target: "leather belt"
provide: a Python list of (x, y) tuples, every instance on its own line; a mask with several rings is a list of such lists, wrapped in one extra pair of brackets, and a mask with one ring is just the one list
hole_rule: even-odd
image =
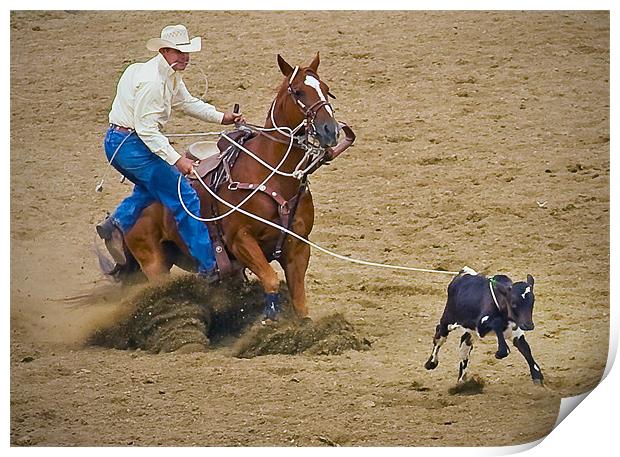
[(133, 129), (128, 128), (114, 124), (110, 123), (112, 124), (109, 124), (111, 130), (112, 129), (120, 132), (129, 133), (130, 133), (134, 131)]

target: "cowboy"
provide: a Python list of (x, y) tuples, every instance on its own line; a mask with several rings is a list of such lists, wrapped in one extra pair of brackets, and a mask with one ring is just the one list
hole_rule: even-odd
[[(159, 53), (147, 62), (131, 64), (121, 76), (109, 116), (110, 125), (105, 138), (104, 145), (107, 158), (114, 167), (135, 185), (132, 194), (125, 198), (112, 214), (96, 227), (97, 233), (105, 242), (107, 249), (117, 263), (123, 265), (126, 261), (123, 244), (123, 235), (131, 229), (144, 209), (155, 202), (159, 202), (171, 211), (176, 221), (178, 230), (190, 253), (198, 263), (198, 273), (212, 278), (216, 273), (216, 263), (207, 228), (204, 224), (188, 215), (179, 201), (177, 183), (180, 175), (187, 175), (193, 172), (194, 162), (178, 153), (161, 131), (170, 118), (171, 109), (178, 109), (193, 117), (209, 122), (227, 125), (246, 121), (240, 113), (220, 112), (213, 106), (191, 95), (182, 80), (181, 73), (188, 65), (191, 53), (201, 51), (201, 36), (190, 39), (186, 27), (182, 25), (173, 25), (163, 28), (160, 38), (150, 39), (146, 45), (147, 49)], [(186, 179), (181, 179), (181, 195), (187, 209), (193, 214), (200, 214), (200, 202), (197, 194)]]

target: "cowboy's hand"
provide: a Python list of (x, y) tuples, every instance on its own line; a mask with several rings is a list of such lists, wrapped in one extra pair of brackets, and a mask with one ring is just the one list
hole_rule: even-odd
[(186, 157), (180, 157), (174, 165), (185, 177), (193, 172), (195, 163), (193, 161)]
[(229, 112), (225, 112), (221, 124), (226, 125), (241, 123), (245, 123), (246, 121), (244, 116), (240, 113)]

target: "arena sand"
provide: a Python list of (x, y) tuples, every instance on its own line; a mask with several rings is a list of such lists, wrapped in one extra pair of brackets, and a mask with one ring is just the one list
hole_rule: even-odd
[[(602, 375), (607, 355), (609, 312), (609, 16), (606, 12), (122, 12), (12, 12), (11, 17), (11, 444), (22, 446), (330, 446), (503, 445), (529, 442), (547, 434), (555, 422), (560, 398), (593, 389)], [(94, 225), (131, 190), (112, 176), (101, 194), (93, 192), (106, 169), (101, 143), (118, 77), (129, 63), (150, 58), (143, 44), (169, 23), (185, 23), (192, 34), (204, 36), (204, 51), (193, 57), (184, 77), (191, 92), (201, 95), (205, 85), (199, 67), (209, 76), (209, 100), (223, 110), (238, 102), (250, 122), (262, 123), (281, 77), (275, 62), (279, 52), (292, 64), (306, 64), (321, 51), (320, 76), (331, 84), (337, 117), (350, 124), (358, 135), (356, 146), (311, 178), (317, 211), (312, 240), (341, 254), (379, 262), (454, 270), (466, 265), (488, 274), (503, 273), (522, 281), (528, 272), (536, 278), (536, 330), (527, 337), (546, 378), (546, 388), (532, 385), (525, 362), (515, 350), (506, 360), (494, 360), (492, 338), (477, 344), (470, 363), (475, 384), (456, 392), (458, 336), (452, 336), (442, 350), (440, 366), (431, 373), (423, 370), (450, 277), (359, 267), (314, 251), (307, 276), (310, 314), (317, 329), (324, 318), (341, 323), (326, 334), (361, 343), (342, 351), (301, 351), (237, 358), (235, 333), (169, 353), (168, 348), (124, 350), (86, 344), (98, 330), (121, 324), (134, 311), (127, 303), (154, 290), (144, 285), (122, 290), (103, 284), (92, 249)], [(169, 133), (220, 129), (179, 115), (166, 127)], [(195, 307), (193, 318), (207, 330), (211, 325)], [(251, 324), (238, 335), (261, 331)], [(201, 339), (193, 329), (187, 340)]]

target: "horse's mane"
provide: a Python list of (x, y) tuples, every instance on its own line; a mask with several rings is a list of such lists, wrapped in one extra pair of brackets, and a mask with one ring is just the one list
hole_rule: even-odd
[(287, 77), (283, 77), (285, 78), (274, 88), (277, 95), (280, 91), (287, 83), (288, 78)]

